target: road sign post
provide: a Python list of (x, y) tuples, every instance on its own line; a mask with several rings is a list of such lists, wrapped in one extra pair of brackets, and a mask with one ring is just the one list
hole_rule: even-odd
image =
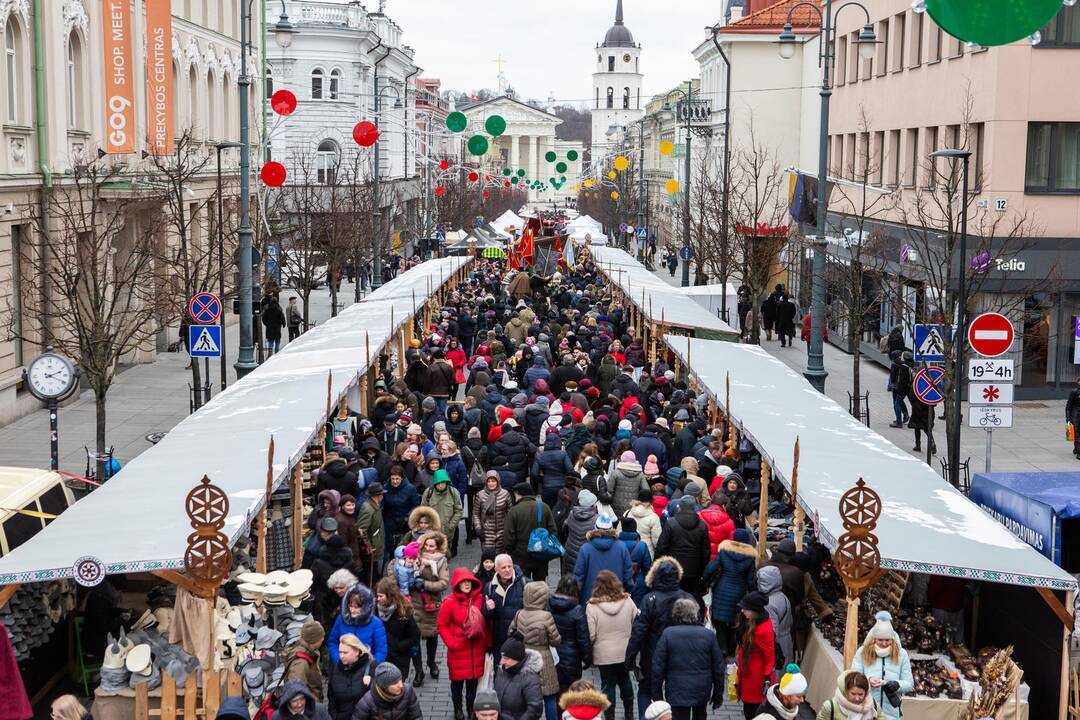
[(992, 456), (992, 434), (994, 429), (1012, 427), (1013, 421), (1012, 409), (1014, 372), (1012, 359), (996, 359), (1011, 348), (1014, 338), (1014, 330), (1010, 319), (998, 313), (988, 312), (980, 315), (971, 322), (968, 329), (968, 341), (973, 350), (983, 357), (969, 360), (968, 375), (969, 427), (986, 429), (985, 473), (991, 472)]
[(220, 325), (192, 325), (188, 327), (189, 338), (189, 353), (192, 358), (206, 358), (217, 357), (221, 354), (222, 337)]
[(941, 324), (931, 325), (916, 324), (914, 328), (914, 351), (913, 355), (916, 362), (943, 363), (945, 358), (945, 338), (947, 330), (946, 326)]
[(919, 370), (912, 379), (914, 393), (919, 400), (928, 406), (936, 406), (945, 400), (944, 386), (945, 372), (942, 368), (933, 366)]
[(208, 292), (199, 292), (191, 298), (189, 304), (189, 315), (193, 323), (200, 325), (210, 325), (218, 322), (222, 313), (222, 306), (220, 298), (215, 294)]
[(980, 355), (991, 358), (999, 356), (1008, 351), (1014, 341), (1014, 331), (1011, 321), (1000, 313), (988, 312), (976, 317), (970, 324), (968, 328), (968, 341), (974, 351)]

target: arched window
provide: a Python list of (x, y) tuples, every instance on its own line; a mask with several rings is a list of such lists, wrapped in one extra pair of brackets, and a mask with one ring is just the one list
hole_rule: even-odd
[(339, 92), (341, 77), (341, 71), (335, 68), (331, 71), (328, 92), (328, 99), (333, 100), (339, 100)]
[(270, 99), (274, 92), (273, 73), (272, 68), (268, 65), (266, 70), (265, 87), (265, 96)]
[(72, 30), (68, 38), (67, 77), (68, 123), (68, 127), (78, 127), (80, 120), (83, 116), (83, 103), (84, 89), (82, 79), (82, 69), (83, 63), (82, 42), (77, 31)]
[(595, 93), (595, 108), (598, 109), (600, 108), (600, 92), (599, 88), (596, 88)]
[(21, 107), (22, 93), (20, 92), (21, 80), (22, 41), (21, 30), (15, 18), (13, 16), (8, 19), (5, 29), (5, 54), (7, 90), (6, 94), (8, 122), (17, 123), (22, 119)]
[(624, 87), (623, 100), (623, 109), (630, 109), (630, 103), (631, 95), (629, 87)]
[(217, 100), (216, 85), (214, 73), (211, 71), (207, 73), (206, 84), (206, 96), (207, 102), (205, 124), (205, 137), (208, 139), (216, 139), (218, 136), (218, 129), (215, 122), (217, 114), (216, 109)]
[(320, 68), (316, 68), (312, 70), (311, 77), (311, 99), (315, 100), (319, 100), (323, 99), (324, 91), (324, 71)]
[(189, 100), (187, 108), (188, 112), (187, 122), (187, 126), (193, 135), (197, 134), (198, 124), (198, 113), (197, 109), (198, 105), (198, 97), (199, 91), (197, 75), (195, 66), (190, 66), (188, 76)]
[(340, 149), (335, 141), (327, 139), (320, 143), (317, 150), (317, 181), (321, 184), (333, 184), (336, 179), (336, 172), (340, 158)]
[(612, 87), (608, 87), (606, 95), (606, 108), (611, 109), (613, 108), (614, 96), (614, 91)]
[(229, 76), (225, 74), (223, 81), (221, 92), (223, 125), (222, 131), (220, 134), (220, 139), (228, 139), (238, 137), (238, 127), (234, 127), (235, 123), (233, 119), (234, 108), (234, 94), (233, 89), (236, 87)]
[(181, 104), (180, 87), (176, 81), (181, 77), (180, 68), (174, 60), (172, 67), (172, 76), (174, 80), (176, 94), (173, 100), (173, 114), (174, 134), (178, 135), (182, 132), (183, 118), (183, 109)]

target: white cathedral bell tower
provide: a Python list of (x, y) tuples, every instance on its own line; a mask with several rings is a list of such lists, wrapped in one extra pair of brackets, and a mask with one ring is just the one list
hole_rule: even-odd
[(642, 74), (640, 64), (641, 45), (635, 43), (632, 33), (624, 23), (623, 0), (617, 0), (614, 25), (608, 30), (602, 43), (596, 46), (596, 67), (593, 76), (594, 95), (592, 109), (592, 146), (594, 159), (603, 153), (601, 148), (613, 141), (614, 134), (609, 135), (613, 128), (622, 128), (642, 118), (647, 99), (642, 98)]

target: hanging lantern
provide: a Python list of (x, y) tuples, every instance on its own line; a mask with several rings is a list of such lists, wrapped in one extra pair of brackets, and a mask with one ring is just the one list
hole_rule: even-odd
[(446, 192), (446, 188), (441, 185), (437, 185), (434, 189), (434, 193), (437, 197), (441, 197), (445, 196)]
[(669, 179), (665, 184), (665, 190), (670, 194), (674, 194), (678, 192), (680, 188), (679, 182), (675, 179)]
[(477, 182), (479, 179), (479, 175), (476, 171), (471, 171), (468, 175), (468, 180), (471, 182)]
[(481, 156), (487, 153), (489, 146), (488, 140), (483, 136), (479, 135), (475, 135), (470, 137), (467, 143), (468, 152), (475, 156)]
[(614, 159), (613, 165), (616, 171), (624, 171), (628, 169), (629, 165), (629, 160), (624, 156), (619, 156)]
[(502, 135), (506, 131), (507, 124), (504, 118), (498, 115), (491, 115), (485, 122), (485, 130), (493, 137), (497, 137)]
[(674, 151), (674, 143), (668, 140), (660, 141), (659, 147), (659, 151), (661, 155), (666, 156), (670, 156)]

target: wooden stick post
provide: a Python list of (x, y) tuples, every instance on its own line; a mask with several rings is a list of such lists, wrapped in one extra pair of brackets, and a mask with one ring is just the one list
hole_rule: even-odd
[(303, 473), (302, 464), (298, 463), (293, 469), (291, 494), (292, 504), (291, 530), (292, 536), (293, 562), (293, 569), (300, 569), (303, 552), (303, 517), (302, 506), (303, 484)]
[(758, 513), (758, 541), (757, 550), (758, 566), (764, 565), (766, 558), (766, 543), (768, 519), (768, 490), (770, 478), (770, 468), (767, 460), (762, 456), (761, 463), (760, 491)]
[(266, 539), (269, 507), (273, 486), (273, 465), (275, 442), (272, 434), (268, 449), (268, 461), (264, 502), (258, 514), (257, 545), (256, 572), (265, 574), (267, 570), (266, 565), (267, 554), (266, 547)]
[(798, 435), (794, 447), (794, 458), (792, 476), (792, 488), (791, 492), (792, 502), (794, 506), (794, 539), (797, 552), (801, 552), (803, 548), (803, 541), (805, 530), (805, 515), (801, 507), (798, 502), (798, 470), (800, 454), (800, 440)]
[(844, 668), (850, 668), (858, 647), (858, 612), (860, 604), (860, 597), (856, 596), (847, 598), (847, 611), (845, 627), (844, 645), (843, 649), (844, 653)]

